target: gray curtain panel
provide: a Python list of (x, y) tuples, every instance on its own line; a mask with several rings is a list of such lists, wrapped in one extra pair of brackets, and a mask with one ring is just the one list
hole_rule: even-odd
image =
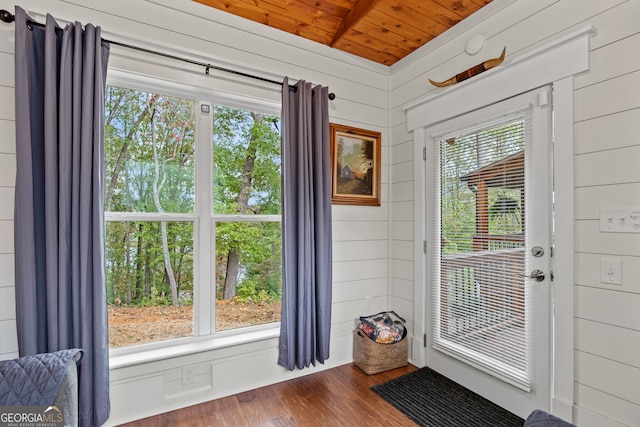
[(17, 172), (15, 196), (15, 279), (19, 352), (23, 356), (74, 348), (83, 348), (85, 357), (79, 366), (79, 426), (100, 426), (107, 420), (110, 413), (107, 315), (104, 258), (104, 228), (103, 205), (104, 179), (104, 150), (103, 133), (106, 75), (109, 47), (101, 38), (100, 29), (88, 24), (83, 28), (78, 22), (59, 29), (52, 16), (47, 16), (46, 29), (31, 24), (28, 17), (20, 7), (16, 7), (15, 75)]
[(282, 116), (283, 236), (283, 265), (281, 326), (278, 363), (290, 370), (305, 368), (316, 362), (324, 363), (329, 357), (332, 291), (332, 234), (331, 211), (331, 169), (329, 139), (328, 87), (314, 86), (302, 80), (295, 85), (296, 91), (289, 90), (288, 78), (283, 81)]

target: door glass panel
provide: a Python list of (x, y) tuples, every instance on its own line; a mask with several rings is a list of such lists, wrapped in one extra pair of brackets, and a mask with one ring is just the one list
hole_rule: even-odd
[(437, 263), (434, 305), (434, 347), (449, 354), (513, 382), (523, 388), (529, 387), (528, 372), (527, 331), (524, 277), (525, 267), (525, 113), (460, 134), (449, 134), (439, 138), (439, 211), (433, 216), (439, 219), (440, 252)]

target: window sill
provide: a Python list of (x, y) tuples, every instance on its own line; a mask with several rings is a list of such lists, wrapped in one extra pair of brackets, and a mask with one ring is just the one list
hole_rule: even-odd
[(163, 360), (225, 348), (276, 338), (280, 335), (279, 323), (278, 326), (241, 333), (226, 334), (222, 336), (218, 336), (201, 338), (190, 338), (183, 340), (179, 343), (167, 342), (160, 346), (156, 343), (146, 346), (110, 350), (109, 364), (110, 370), (114, 370)]

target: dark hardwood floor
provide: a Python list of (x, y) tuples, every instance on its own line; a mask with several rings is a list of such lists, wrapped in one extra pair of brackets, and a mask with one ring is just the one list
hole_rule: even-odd
[(122, 425), (128, 427), (164, 427), (187, 426), (191, 427), (218, 426), (332, 426), (338, 427), (363, 426), (415, 426), (416, 424), (373, 392), (369, 387), (419, 369), (412, 365), (373, 375), (367, 375), (354, 365), (349, 364), (288, 381), (219, 399)]

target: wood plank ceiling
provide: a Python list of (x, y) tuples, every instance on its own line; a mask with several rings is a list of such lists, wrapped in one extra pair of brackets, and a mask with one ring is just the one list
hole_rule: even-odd
[(195, 1), (247, 19), (267, 25), (384, 65), (391, 65), (404, 57), (492, 1), (490, 0), (193, 0)]

